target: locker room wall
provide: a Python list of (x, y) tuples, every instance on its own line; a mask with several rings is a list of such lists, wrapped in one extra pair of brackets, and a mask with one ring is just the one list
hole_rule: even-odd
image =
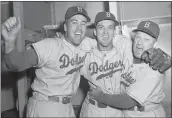
[(127, 20), (143, 18), (148, 18), (162, 16), (171, 16), (171, 2), (152, 1), (151, 2), (147, 1), (138, 2), (132, 1), (128, 1), (130, 2), (119, 2), (120, 4), (119, 6), (121, 10), (120, 9), (121, 13), (120, 14), (121, 20)]

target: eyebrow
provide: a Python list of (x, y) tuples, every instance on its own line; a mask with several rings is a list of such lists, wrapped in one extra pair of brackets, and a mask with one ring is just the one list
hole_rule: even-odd
[(76, 19), (72, 19), (69, 21), (78, 21)]
[(104, 26), (102, 24), (98, 24), (97, 26)]
[(111, 26), (114, 27), (114, 25), (109, 25), (110, 28)]
[[(79, 21), (76, 19), (71, 19), (71, 23), (73, 21)], [(80, 21), (86, 23), (88, 22), (86, 21)]]
[(146, 37), (144, 38), (147, 40), (152, 40), (150, 38)]
[(87, 23), (87, 21), (83, 21), (81, 22)]

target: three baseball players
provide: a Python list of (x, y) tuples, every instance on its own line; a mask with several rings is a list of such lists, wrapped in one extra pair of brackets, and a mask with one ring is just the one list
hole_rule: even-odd
[[(80, 79), (80, 70), (84, 63), (87, 54), (92, 48), (96, 46), (96, 41), (85, 36), (86, 29), (87, 23), (90, 19), (86, 11), (81, 7), (71, 7), (66, 11), (65, 18), (65, 22), (64, 26), (65, 32), (65, 36), (61, 38), (48, 38), (41, 41), (33, 44), (31, 48), (22, 52), (18, 52), (16, 48), (16, 39), (21, 27), (20, 21), (14, 17), (9, 18), (2, 26), (2, 34), (5, 46), (5, 55), (4, 57), (7, 67), (13, 71), (21, 71), (34, 66), (37, 67), (36, 72), (36, 77), (32, 85), (33, 92), (33, 96), (29, 100), (27, 108), (27, 117), (75, 117), (73, 110), (71, 102), (71, 97), (76, 91), (79, 85)], [(115, 67), (123, 67), (123, 63), (121, 61), (117, 61), (115, 64), (111, 63), (109, 67), (105, 67), (101, 66), (97, 68), (94, 68), (96, 73), (97, 70), (103, 72), (102, 70), (111, 69)], [(121, 49), (122, 43), (119, 42), (125, 42), (125, 39), (115, 43), (117, 52), (122, 53), (125, 46)], [(108, 75), (108, 78), (112, 76), (117, 76), (118, 70), (117, 73), (113, 72)], [(109, 26), (105, 25), (109, 30), (114, 31), (113, 26)], [(113, 90), (107, 90), (115, 93), (118, 89), (112, 87)], [(110, 37), (106, 35), (102, 40), (103, 42)], [(99, 80), (103, 81), (102, 77), (107, 75), (103, 75), (99, 77)], [(116, 60), (121, 60), (120, 55)], [(105, 64), (109, 65), (108, 60)], [(99, 31), (95, 31), (98, 33)], [(129, 50), (132, 48), (128, 48)], [(107, 80), (110, 81), (111, 79)]]

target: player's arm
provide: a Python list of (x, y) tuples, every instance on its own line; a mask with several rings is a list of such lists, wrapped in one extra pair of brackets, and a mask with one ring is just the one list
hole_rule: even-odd
[(87, 53), (85, 57), (84, 63), (82, 68), (80, 69), (80, 73), (85, 79), (89, 80), (89, 74), (88, 70), (89, 72), (88, 67), (90, 54), (91, 53)]
[(129, 39), (126, 37), (122, 35), (118, 35), (114, 40), (113, 44), (114, 44), (121, 56), (121, 59), (123, 63), (123, 65), (124, 69), (123, 67), (121, 78), (122, 76), (121, 87), (121, 92), (125, 91), (125, 86), (123, 85), (127, 85), (130, 83), (125, 80), (127, 79), (122, 77), (125, 77), (122, 75), (128, 75), (129, 69), (130, 67), (133, 63), (133, 58), (132, 47), (132, 43), (131, 39)]
[(34, 49), (31, 49), (27, 51), (22, 52), (18, 52), (16, 49), (16, 44), (17, 36), (21, 28), (21, 26), (20, 19), (15, 17), (11, 17), (8, 19), (3, 23), (1, 28), (2, 32), (2, 40), (4, 49), (3, 50), (5, 54), (4, 55), (5, 62), (7, 66), (10, 70), (16, 71), (20, 71), (30, 67), (36, 64), (37, 62), (37, 57), (35, 52)]
[(38, 59), (37, 55), (34, 49), (33, 48), (33, 47), (29, 49), (22, 52), (18, 52), (16, 48), (9, 53), (8, 54), (4, 54), (4, 60), (7, 67), (10, 71), (18, 71), (16, 72), (22, 71), (29, 68), (37, 65)]
[(114, 94), (112, 95), (104, 93), (96, 88), (94, 88), (93, 90), (92, 88), (91, 96), (92, 98), (100, 102), (112, 107), (122, 109), (127, 109), (131, 108), (135, 106), (138, 106), (139, 104), (138, 102), (133, 99), (127, 94), (126, 93), (120, 94)]

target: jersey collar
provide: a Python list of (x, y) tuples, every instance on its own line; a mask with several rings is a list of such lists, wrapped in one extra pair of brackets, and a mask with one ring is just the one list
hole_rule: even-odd
[(113, 56), (115, 56), (113, 55), (117, 53), (117, 49), (114, 47), (110, 50), (106, 52), (104, 52), (100, 51), (96, 46), (93, 50), (93, 54), (102, 59), (107, 57), (110, 58)]

